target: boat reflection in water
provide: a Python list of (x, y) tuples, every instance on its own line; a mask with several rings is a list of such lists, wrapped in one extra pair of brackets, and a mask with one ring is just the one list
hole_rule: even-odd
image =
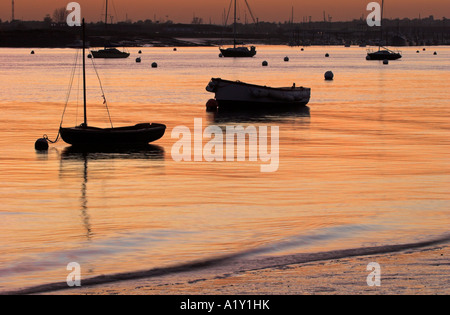
[[(88, 188), (89, 176), (88, 171), (89, 162), (101, 161), (102, 164), (110, 160), (164, 160), (165, 156), (165, 152), (162, 147), (153, 145), (148, 145), (137, 148), (115, 149), (89, 149), (73, 147), (68, 147), (64, 149), (60, 155), (61, 160), (60, 169), (60, 177), (70, 177), (81, 178), (80, 206), (82, 222), (84, 229), (84, 234), (87, 241), (92, 241), (94, 234), (89, 214), (88, 199)], [(73, 174), (74, 166), (76, 167), (75, 176)], [(80, 161), (83, 165), (80, 167)], [(81, 175), (77, 175), (81, 171)]]
[(298, 118), (303, 122), (309, 122), (310, 115), (310, 107), (306, 106), (299, 106), (301, 107), (283, 108), (266, 108), (258, 110), (259, 111), (244, 109), (240, 110), (234, 109), (224, 109), (219, 108), (218, 110), (209, 112), (211, 121), (211, 123), (281, 123)]

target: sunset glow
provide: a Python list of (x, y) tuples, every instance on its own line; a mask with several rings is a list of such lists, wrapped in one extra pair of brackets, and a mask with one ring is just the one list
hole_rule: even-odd
[[(127, 17), (134, 21), (147, 19), (161, 21), (171, 20), (177, 23), (191, 23), (193, 16), (201, 17), (205, 23), (221, 23), (224, 10), (228, 10), (230, 0), (218, 0), (214, 1), (196, 0), (187, 1), (179, 0), (162, 1), (158, 0), (151, 1), (141, 0), (110, 0), (110, 11), (115, 21), (124, 21)], [(275, 22), (290, 21), (292, 14), (292, 6), (294, 10), (294, 22), (301, 22), (303, 18), (311, 16), (313, 21), (323, 20), (323, 14), (332, 16), (333, 21), (340, 21), (357, 19), (366, 14), (366, 7), (369, 2), (368, 0), (346, 0), (340, 1), (320, 0), (304, 2), (289, 0), (270, 1), (266, 0), (248, 0), (254, 14), (260, 21)], [(410, 18), (427, 17), (431, 15), (438, 19), (450, 16), (450, 7), (447, 0), (431, 0), (426, 2), (417, 0), (400, 0), (387, 2), (385, 16), (389, 18)], [(46, 14), (52, 14), (56, 8), (66, 7), (69, 0), (43, 0), (39, 1), (21, 0), (15, 0), (15, 18), (25, 20), (42, 20)], [(94, 1), (78, 0), (88, 21), (100, 21), (104, 12), (104, 0), (98, 0)], [(4, 21), (11, 19), (11, 0), (5, 0), (0, 3), (0, 19)], [(245, 20), (244, 2), (241, 2), (241, 22)]]

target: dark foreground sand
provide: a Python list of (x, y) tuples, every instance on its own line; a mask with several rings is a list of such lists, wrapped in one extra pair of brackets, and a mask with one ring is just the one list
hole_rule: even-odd
[[(254, 295), (343, 294), (424, 294), (429, 295), (434, 294), (445, 295), (450, 294), (450, 247), (446, 244), (441, 245), (380, 254), (359, 256), (339, 259), (326, 259), (313, 262), (281, 264), (277, 266), (268, 266), (267, 259), (253, 260), (251, 264), (237, 261), (218, 266), (209, 267), (201, 270), (184, 272), (129, 281), (125, 281), (69, 290), (51, 292), (46, 294), (85, 294), (94, 295), (98, 294), (107, 295), (116, 294), (139, 295), (207, 295), (245, 295), (250, 294)], [(365, 270), (370, 262), (377, 262), (381, 267), (381, 287), (369, 287), (366, 282), (370, 271)]]

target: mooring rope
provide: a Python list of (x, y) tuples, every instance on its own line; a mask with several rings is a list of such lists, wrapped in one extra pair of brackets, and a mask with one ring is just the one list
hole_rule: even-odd
[(104, 102), (103, 102), (106, 108), (108, 115), (111, 127), (112, 128), (114, 128), (113, 125), (109, 109), (105, 95), (104, 90), (102, 85), (101, 80), (96, 67), (95, 65), (94, 58), (91, 58), (91, 61), (93, 65), (95, 72), (97, 76), (102, 94), (102, 99), (103, 97)]
[(65, 104), (64, 109), (62, 114), (59, 128), (57, 136), (55, 140), (54, 141), (50, 140), (48, 136), (45, 133), (43, 136), (43, 140), (44, 138), (47, 142), (54, 143), (52, 144), (57, 143), (60, 137), (60, 130), (62, 126), (64, 118), (69, 101), (73, 84), (75, 74), (76, 70), (76, 66), (78, 61), (79, 52), (77, 51), (75, 58), (74, 64), (72, 68), (71, 76), (69, 81), (68, 92), (67, 92)]

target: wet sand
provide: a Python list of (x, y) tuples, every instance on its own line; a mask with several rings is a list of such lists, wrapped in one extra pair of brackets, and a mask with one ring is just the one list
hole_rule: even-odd
[[(136, 280), (119, 282), (83, 288), (51, 292), (46, 294), (128, 295), (268, 295), (355, 294), (383, 294), (404, 295), (408, 294), (445, 295), (450, 294), (450, 245), (440, 245), (397, 252), (374, 255), (357, 256), (339, 259), (326, 259), (313, 262), (286, 264), (282, 264), (278, 266), (264, 267), (264, 258), (260, 260), (260, 268), (255, 260), (245, 263), (241, 261), (197, 271), (185, 272)], [(367, 265), (372, 262), (377, 262), (381, 267), (381, 286), (369, 287), (367, 283), (367, 277), (371, 271), (366, 271)], [(256, 267), (246, 269), (244, 265)]]

